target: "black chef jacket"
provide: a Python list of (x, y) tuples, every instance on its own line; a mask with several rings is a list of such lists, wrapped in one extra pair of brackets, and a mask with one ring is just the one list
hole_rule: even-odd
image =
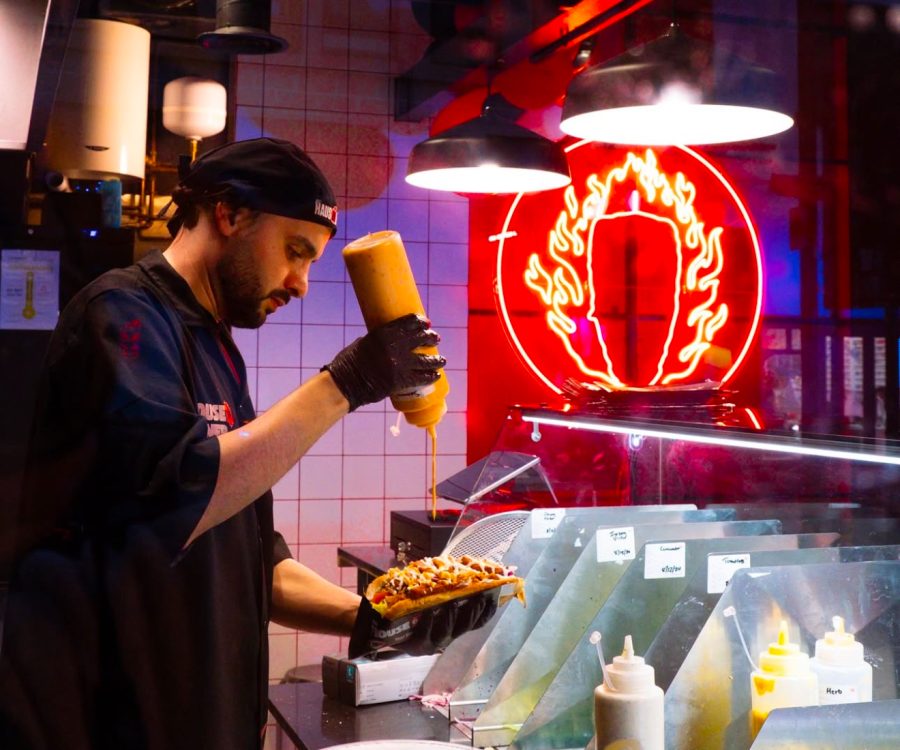
[(227, 328), (214, 320), (160, 253), (153, 253), (134, 266), (105, 274), (80, 292), (62, 314), (50, 344), (41, 383), (19, 534), (27, 541), (11, 582), (0, 659), (0, 748), (151, 750), (257, 748), (266, 721), (267, 631), (274, 565), (290, 554), (273, 527), (271, 492), (182, 549), (212, 496), (220, 458), (215, 434), (238, 429), (254, 417), (243, 363)]

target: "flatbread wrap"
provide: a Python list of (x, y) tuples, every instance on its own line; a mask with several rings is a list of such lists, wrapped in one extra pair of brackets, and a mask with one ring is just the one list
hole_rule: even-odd
[(392, 568), (371, 582), (366, 590), (365, 595), (374, 610), (386, 620), (396, 620), (418, 611), (428, 609), (454, 600), (511, 584), (515, 589), (505, 600), (514, 596), (525, 604), (524, 580), (514, 575), (513, 570), (494, 561), (466, 555), (458, 558), (449, 556), (427, 557), (410, 563), (402, 568)]

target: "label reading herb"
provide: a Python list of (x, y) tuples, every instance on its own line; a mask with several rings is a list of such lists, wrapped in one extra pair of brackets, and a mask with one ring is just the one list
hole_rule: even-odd
[(824, 705), (850, 703), (854, 703), (858, 701), (856, 685), (831, 685), (825, 684), (820, 690), (820, 703)]

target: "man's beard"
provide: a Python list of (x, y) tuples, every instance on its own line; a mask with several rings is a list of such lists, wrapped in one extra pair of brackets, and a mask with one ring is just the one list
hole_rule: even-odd
[(262, 302), (268, 296), (263, 293), (257, 266), (251, 250), (251, 243), (243, 239), (232, 239), (232, 247), (228, 249), (216, 267), (220, 297), (223, 307), (223, 320), (230, 325), (241, 328), (259, 328), (267, 319), (262, 307)]

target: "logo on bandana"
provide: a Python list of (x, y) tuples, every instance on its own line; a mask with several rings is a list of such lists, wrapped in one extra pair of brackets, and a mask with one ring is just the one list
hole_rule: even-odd
[(208, 423), (207, 432), (207, 436), (210, 437), (226, 433), (235, 423), (233, 411), (227, 402), (220, 404), (213, 404), (198, 402), (197, 405), (198, 414), (206, 419)]
[(330, 222), (336, 226), (337, 222), (338, 210), (336, 206), (330, 206), (317, 199), (315, 203), (314, 213)]

